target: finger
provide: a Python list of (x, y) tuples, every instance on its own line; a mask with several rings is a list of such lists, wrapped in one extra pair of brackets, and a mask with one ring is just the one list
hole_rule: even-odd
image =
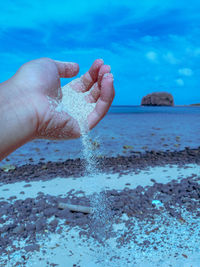
[(57, 67), (60, 78), (69, 78), (73, 77), (77, 75), (79, 71), (79, 65), (77, 63), (71, 62), (66, 62), (56, 61), (55, 59), (54, 63), (55, 62)]
[(110, 72), (111, 71), (111, 67), (108, 65), (102, 65), (99, 71), (98, 78), (98, 82), (94, 84), (90, 90), (89, 96), (88, 94), (86, 97), (86, 101), (91, 103), (95, 103), (98, 99), (100, 95), (101, 82), (103, 77), (105, 74)]
[(96, 103), (96, 102), (98, 99), (100, 95), (100, 89), (97, 82), (92, 86), (91, 90), (90, 88), (90, 92), (89, 94), (85, 96), (86, 101), (90, 103)]
[(99, 71), (101, 67), (104, 63), (102, 59), (96, 59), (90, 68), (89, 71), (84, 74), (81, 78), (81, 80), (82, 86), (80, 87), (82, 92), (86, 92), (87, 91), (92, 87), (95, 82), (97, 82)]
[(88, 117), (89, 130), (90, 129), (91, 129), (104, 117), (108, 110), (113, 100), (115, 94), (114, 90), (113, 81), (113, 75), (110, 73), (108, 73), (103, 76), (103, 77), (101, 85), (101, 91), (100, 96), (96, 104), (95, 108), (90, 114)]
[(105, 74), (110, 72), (111, 71), (111, 67), (108, 65), (102, 65), (99, 71), (98, 78), (98, 84), (100, 89), (101, 86), (101, 82), (104, 75)]

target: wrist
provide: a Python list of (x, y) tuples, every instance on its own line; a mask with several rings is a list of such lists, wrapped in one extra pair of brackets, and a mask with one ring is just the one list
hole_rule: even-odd
[(34, 139), (37, 125), (37, 119), (35, 115), (34, 111), (29, 103), (29, 102), (25, 95), (20, 96), (20, 91), (16, 87), (14, 82), (11, 79), (1, 84), (0, 85), (0, 110), (1, 114), (0, 127), (0, 137), (1, 135), (0, 144), (0, 160), (2, 159), (22, 145), (31, 140)]

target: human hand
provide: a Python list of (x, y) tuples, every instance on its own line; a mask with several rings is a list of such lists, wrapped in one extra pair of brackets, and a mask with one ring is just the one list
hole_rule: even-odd
[[(75, 63), (61, 62), (46, 58), (41, 58), (24, 64), (12, 78), (16, 88), (13, 93), (18, 100), (24, 105), (24, 112), (29, 111), (35, 122), (35, 129), (33, 129), (33, 138), (58, 139), (68, 139), (80, 137), (80, 129), (76, 120), (74, 119), (68, 114), (64, 112), (58, 112), (55, 110), (58, 103), (62, 98), (62, 94), (60, 82), (60, 78), (69, 78), (78, 74), (79, 70), (79, 66)], [(87, 72), (81, 77), (74, 80), (71, 87), (75, 90), (83, 93), (90, 90), (90, 92), (86, 101), (96, 103), (95, 108), (88, 117), (88, 121), (89, 129), (92, 129), (104, 116), (108, 110), (113, 100), (114, 96), (113, 77), (110, 73), (110, 68), (108, 65), (104, 65), (103, 61), (98, 59), (92, 65), (88, 72)]]

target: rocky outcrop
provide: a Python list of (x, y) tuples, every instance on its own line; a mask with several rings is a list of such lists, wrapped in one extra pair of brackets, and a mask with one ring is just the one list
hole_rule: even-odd
[(141, 105), (150, 106), (174, 106), (174, 101), (173, 97), (170, 93), (164, 92), (155, 92), (150, 94), (149, 94), (143, 97), (141, 103)]

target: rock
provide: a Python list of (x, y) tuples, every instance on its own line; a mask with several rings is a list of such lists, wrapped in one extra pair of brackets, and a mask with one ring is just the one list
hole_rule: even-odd
[(53, 219), (55, 220), (52, 220), (49, 224), (54, 227), (58, 227), (57, 226), (59, 222), (57, 219)]
[(174, 106), (174, 101), (173, 97), (170, 93), (164, 92), (154, 92), (152, 93), (147, 95), (142, 98), (141, 105), (150, 106)]
[(48, 208), (44, 210), (44, 216), (49, 217), (53, 215), (55, 215), (55, 214), (57, 211), (57, 209), (52, 207), (50, 208)]
[(36, 225), (32, 223), (28, 223), (26, 226), (26, 230), (29, 231), (34, 231), (36, 229)]
[(43, 218), (38, 219), (35, 223), (37, 233), (38, 232), (42, 230), (42, 228), (43, 230), (46, 224), (46, 220)]
[(20, 225), (16, 227), (13, 231), (13, 233), (18, 234), (22, 233), (23, 231), (24, 233), (25, 227), (24, 225)]
[(22, 187), (32, 187), (32, 185), (30, 184), (26, 184)]
[(40, 246), (37, 244), (30, 244), (32, 245), (28, 245), (24, 247), (25, 251), (28, 252), (32, 252), (36, 250), (37, 251), (41, 250), (40, 249)]
[(72, 215), (69, 209), (65, 209), (63, 210), (59, 210), (55, 213), (55, 217), (62, 218), (60, 219), (72, 218)]
[(123, 148), (126, 149), (133, 149), (133, 146), (129, 145), (124, 145)]
[(9, 165), (4, 165), (0, 167), (4, 172), (9, 172), (10, 170), (14, 170), (17, 168), (13, 165), (11, 165), (7, 164)]
[(59, 203), (58, 205), (58, 209), (65, 210), (66, 208), (66, 212), (70, 210), (71, 211), (86, 213), (93, 213), (93, 209), (91, 207), (87, 206), (77, 205), (65, 203)]

